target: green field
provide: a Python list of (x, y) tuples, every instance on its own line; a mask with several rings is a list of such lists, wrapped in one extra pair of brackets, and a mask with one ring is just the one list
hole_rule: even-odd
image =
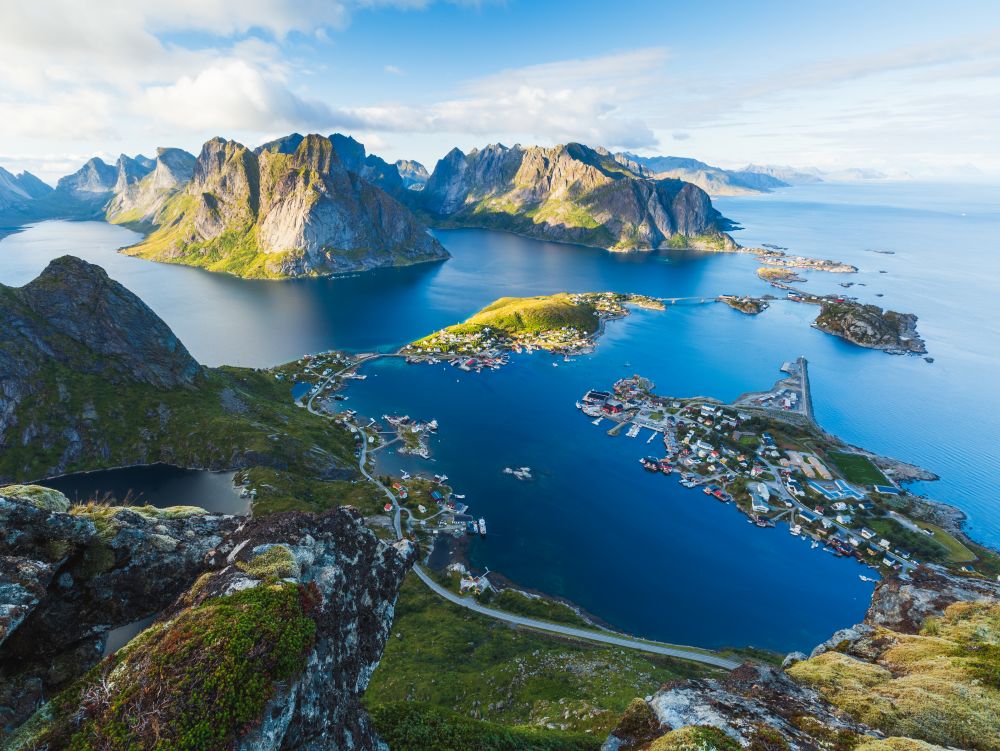
[[(448, 712), (509, 726), (543, 726), (549, 722), (571, 733), (586, 732), (603, 739), (633, 698), (655, 692), (664, 681), (707, 675), (712, 669), (693, 663), (615, 648), (592, 646), (516, 628), (463, 609), (438, 598), (411, 573), (401, 590), (392, 631), (381, 661), (366, 692), (365, 703), (372, 708), (404, 701), (423, 703)], [(378, 727), (388, 739), (396, 737), (392, 728)]]
[(889, 485), (890, 483), (883, 473), (865, 456), (853, 453), (839, 452), (829, 452), (828, 456), (831, 461), (840, 471), (848, 482), (866, 486), (877, 485)]
[(462, 323), (445, 330), (458, 333), (487, 326), (510, 334), (527, 333), (539, 333), (565, 327), (574, 327), (589, 334), (595, 332), (600, 324), (593, 306), (575, 304), (565, 292), (553, 295), (534, 297), (506, 297), (498, 299)]

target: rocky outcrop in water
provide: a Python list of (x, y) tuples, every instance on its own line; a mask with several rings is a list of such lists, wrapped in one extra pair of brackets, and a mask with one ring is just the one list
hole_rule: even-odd
[(623, 250), (681, 247), (735, 247), (733, 240), (723, 232), (727, 224), (703, 190), (684, 181), (647, 179), (619, 163), (609, 152), (573, 143), (552, 148), (493, 145), (466, 154), (455, 148), (439, 161), (423, 190), (414, 199), (429, 215), (444, 224), (496, 228), (545, 239)]
[[(358, 699), (379, 660), (391, 625), (395, 599), (414, 552), (408, 543), (389, 544), (379, 541), (354, 510), (341, 508), (320, 515), (285, 513), (252, 520), (208, 515), (192, 509), (69, 508), (63, 497), (52, 493), (42, 502), (0, 489), (0, 553), (5, 563), (0, 591), (0, 614), (19, 610), (0, 647), (5, 693), (0, 695), (7, 727), (19, 726), (40, 698), (52, 699), (9, 740), (9, 749), (88, 747), (123, 748), (175, 747), (279, 749), (378, 748), (380, 744)], [(107, 629), (159, 612), (154, 624), (77, 683), (71, 682), (96, 661)]]
[(863, 347), (883, 350), (895, 354), (926, 354), (926, 347), (916, 330), (917, 318), (914, 314), (904, 314), (878, 307), (849, 301), (841, 302), (828, 302), (823, 302), (820, 313), (813, 325), (817, 328)]
[(313, 134), (303, 138), (294, 134), (253, 152), (237, 142), (215, 138), (205, 144), (196, 162), (192, 180), (185, 190), (169, 199), (157, 216), (160, 228), (140, 244), (125, 252), (155, 260), (188, 264), (247, 277), (287, 277), (331, 274), (446, 259), (447, 253), (406, 208), (376, 185), (345, 167), (331, 139)]
[[(651, 714), (632, 706), (604, 749), (639, 748), (661, 751), (687, 748), (688, 735), (702, 733), (705, 748), (819, 749), (862, 748), (866, 751), (922, 750), (955, 747), (993, 751), (1000, 747), (995, 730), (1000, 724), (1000, 684), (996, 683), (997, 645), (1000, 641), (1000, 583), (951, 574), (937, 568), (919, 567), (909, 579), (891, 578), (879, 583), (864, 622), (837, 632), (810, 655), (790, 654), (782, 669), (745, 663), (722, 679), (690, 680), (666, 686), (647, 701)], [(637, 743), (631, 741), (637, 732), (641, 737)]]
[(183, 189), (193, 176), (195, 157), (187, 152), (177, 148), (159, 148), (155, 159), (147, 170), (138, 177), (130, 179), (120, 174), (113, 196), (106, 209), (106, 219), (113, 223), (155, 223), (160, 211), (171, 196)]

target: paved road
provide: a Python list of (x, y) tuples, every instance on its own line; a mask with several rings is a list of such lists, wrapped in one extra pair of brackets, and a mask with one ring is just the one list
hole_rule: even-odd
[(457, 605), (495, 619), (530, 628), (580, 639), (646, 652), (695, 661), (727, 669), (737, 668), (740, 663), (713, 654), (679, 646), (671, 646), (644, 642), (593, 630), (576, 628), (520, 616), (486, 607), (471, 598), (462, 597), (442, 587), (429, 576), (420, 566), (416, 565), (414, 569), (419, 578), (435, 593)]
[[(414, 564), (414, 572), (433, 592), (459, 606), (497, 620), (542, 631), (594, 642), (699, 662), (726, 669), (735, 669), (740, 663), (711, 653), (677, 645), (669, 645), (640, 641), (610, 633), (572, 627), (525, 617), (485, 607), (472, 598), (462, 597), (442, 587), (429, 576), (419, 564)], [(402, 509), (395, 495), (367, 470), (366, 464), (368, 449), (368, 436), (358, 425), (352, 424), (361, 439), (358, 466), (363, 476), (381, 490), (394, 507), (393, 526), (397, 539), (402, 539), (401, 517)], [(371, 355), (332, 375), (321, 385), (324, 386), (342, 373), (365, 361), (376, 358), (381, 355)], [(313, 399), (323, 390), (319, 387), (306, 403), (307, 410), (315, 414), (320, 414), (312, 408)]]

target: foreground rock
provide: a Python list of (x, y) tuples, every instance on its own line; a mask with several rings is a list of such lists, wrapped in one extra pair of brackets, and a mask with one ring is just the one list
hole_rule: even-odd
[(896, 354), (926, 354), (926, 347), (916, 330), (917, 317), (912, 314), (904, 314), (870, 305), (847, 301), (837, 302), (826, 301), (822, 305), (820, 313), (813, 325), (817, 328), (845, 339), (860, 346), (881, 350)]
[(492, 145), (466, 154), (455, 148), (439, 161), (422, 191), (414, 194), (414, 201), (440, 223), (501, 229), (539, 238), (621, 250), (694, 247), (723, 249), (737, 246), (723, 230), (728, 226), (703, 189), (676, 179), (655, 180), (630, 170), (606, 151), (572, 143), (552, 148)]
[(146, 618), (163, 609), (206, 568), (206, 555), (238, 526), (240, 520), (187, 507), (169, 509), (86, 506), (73, 508), (61, 493), (36, 486), (10, 486), (0, 489), (0, 720), (4, 725), (17, 724), (42, 697), (57, 692), (100, 659), (106, 634), (112, 629)]
[(994, 751), (1000, 747), (1000, 682), (996, 679), (1000, 668), (1000, 583), (960, 577), (938, 570), (920, 567), (908, 582), (892, 578), (879, 584), (864, 623), (837, 632), (808, 658), (797, 652), (785, 660), (785, 669), (746, 664), (719, 680), (691, 680), (667, 686), (646, 702), (651, 715), (633, 705), (604, 747), (610, 751), (625, 748), (646, 748), (657, 751), (697, 747), (725, 750), (750, 747), (765, 749), (862, 749), (866, 751), (919, 751), (947, 747)]
[[(27, 587), (1, 586), (5, 599), (16, 599), (27, 612), (0, 647), (4, 685), (36, 686), (36, 697), (65, 685), (88, 664), (76, 659), (55, 684), (32, 653), (52, 654), (71, 637), (97, 644), (113, 622), (126, 622), (162, 610), (153, 626), (57, 695), (18, 730), (8, 748), (143, 748), (376, 749), (380, 744), (358, 699), (380, 658), (391, 624), (396, 595), (414, 556), (409, 543), (388, 544), (377, 539), (354, 510), (340, 508), (321, 515), (286, 513), (250, 520), (204, 515), (191, 510), (158, 512), (124, 509), (63, 510), (66, 502), (53, 498), (54, 511), (16, 496), (3, 502), (8, 514), (5, 550), (24, 562), (36, 561), (48, 570), (26, 597)], [(21, 692), (7, 698), (5, 723), (17, 726), (31, 700)], [(103, 546), (101, 574), (79, 569), (94, 544)], [(106, 616), (86, 606), (100, 596), (112, 603)], [(51, 542), (66, 540), (68, 547), (54, 559)], [(79, 612), (79, 623), (58, 616)], [(114, 533), (100, 529), (103, 523), (114, 524)], [(66, 633), (52, 632), (57, 621)], [(31, 575), (26, 562), (17, 569)]]

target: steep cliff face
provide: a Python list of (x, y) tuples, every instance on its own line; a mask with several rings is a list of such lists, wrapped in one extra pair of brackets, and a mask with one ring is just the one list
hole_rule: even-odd
[[(408, 543), (388, 544), (377, 540), (354, 510), (338, 509), (318, 516), (291, 512), (248, 521), (203, 514), (195, 509), (111, 509), (98, 507), (72, 509), (58, 497), (42, 508), (14, 492), (0, 502), (6, 530), (0, 553), (13, 557), (24, 578), (37, 569), (33, 586), (1, 586), (0, 597), (17, 601), (20, 617), (0, 647), (0, 665), (7, 685), (38, 686), (49, 696), (63, 689), (14, 734), (7, 748), (141, 748), (170, 747), (279, 749), (378, 748), (380, 744), (358, 699), (380, 658), (391, 625), (396, 595), (415, 554)], [(71, 681), (92, 663), (108, 628), (159, 612), (154, 625), (76, 682)], [(15, 727), (34, 709), (37, 702), (7, 691), (4, 720)], [(39, 655), (63, 654), (78, 642), (87, 646), (65, 665), (57, 683)], [(80, 612), (79, 622), (65, 616)]]
[(546, 239), (599, 246), (616, 250), (656, 249), (668, 247), (735, 246), (724, 230), (726, 223), (703, 190), (679, 180), (650, 180), (634, 172), (606, 151), (573, 143), (551, 148), (492, 145), (466, 154), (455, 148), (439, 162), (423, 190), (416, 195), (419, 205), (437, 220), (448, 224), (494, 227)]
[(303, 138), (294, 134), (253, 152), (237, 142), (214, 139), (205, 144), (195, 164), (192, 180), (185, 190), (169, 199), (156, 216), (161, 228), (127, 253), (157, 260), (189, 264), (249, 277), (284, 277), (330, 274), (443, 259), (448, 254), (405, 207), (375, 185), (344, 166), (331, 140), (314, 134)]
[(170, 197), (185, 187), (192, 178), (195, 164), (195, 156), (177, 148), (160, 148), (149, 170), (136, 179), (123, 179), (121, 173), (112, 198), (106, 209), (106, 219), (113, 223), (155, 223), (158, 214)]
[(94, 157), (86, 162), (78, 171), (59, 179), (57, 183), (56, 192), (79, 200), (100, 202), (106, 199), (115, 186), (118, 180), (118, 169), (106, 163), (98, 157)]
[(419, 162), (412, 160), (396, 160), (395, 166), (403, 182), (403, 186), (408, 189), (414, 190), (423, 188), (429, 179), (429, 174), (425, 166)]
[(267, 374), (231, 368), (202, 369), (172, 332), (144, 303), (99, 268), (73, 257), (54, 260), (38, 278), (23, 288), (0, 287), (0, 481), (17, 481), (103, 467), (161, 462), (190, 467), (229, 469), (259, 466), (296, 474), (299, 479), (334, 480), (353, 477), (350, 436), (292, 405), (286, 387)]
[(604, 749), (647, 748), (653, 751), (681, 750), (692, 733), (702, 733), (710, 748), (826, 749), (851, 748), (868, 751), (906, 749), (915, 751), (952, 747), (991, 751), (1000, 748), (1000, 683), (997, 678), (1000, 661), (1000, 583), (954, 575), (938, 569), (920, 567), (909, 580), (891, 579), (879, 583), (864, 623), (839, 631), (810, 655), (794, 654), (785, 659), (785, 670), (745, 664), (720, 680), (685, 681), (665, 687), (646, 703), (648, 709), (632, 707)]
[(913, 314), (904, 314), (870, 305), (847, 301), (842, 303), (824, 302), (814, 324), (816, 328), (838, 336), (860, 346), (896, 353), (926, 354), (926, 345), (916, 331), (917, 317)]

